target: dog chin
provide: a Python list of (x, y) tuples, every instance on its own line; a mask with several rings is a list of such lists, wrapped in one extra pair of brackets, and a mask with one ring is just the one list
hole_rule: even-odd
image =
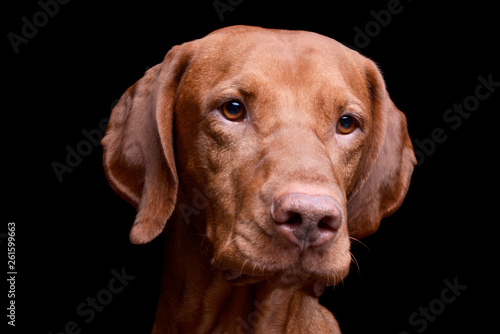
[(280, 271), (272, 273), (250, 275), (242, 273), (241, 271), (227, 270), (220, 270), (222, 277), (233, 284), (239, 286), (250, 284), (254, 284), (266, 281), (270, 282), (274, 286), (284, 289), (291, 288), (299, 288), (310, 287), (312, 292), (317, 296), (321, 295), (323, 293), (325, 286), (332, 286), (340, 282), (347, 274), (348, 270), (327, 274), (321, 274), (308, 272), (303, 268), (297, 265), (297, 266)]
[(316, 293), (321, 285), (321, 292), (325, 286), (332, 286), (338, 283), (347, 275), (348, 271), (332, 272), (326, 273), (310, 272), (299, 266), (297, 266), (289, 270), (286, 270), (280, 273), (275, 274), (271, 279), (275, 285), (283, 288), (304, 287), (314, 286)]
[(226, 281), (230, 282), (235, 285), (240, 286), (251, 284), (255, 284), (263, 281), (267, 279), (269, 277), (259, 275), (255, 276), (244, 274), (238, 271), (228, 270), (222, 270), (220, 271), (222, 276)]

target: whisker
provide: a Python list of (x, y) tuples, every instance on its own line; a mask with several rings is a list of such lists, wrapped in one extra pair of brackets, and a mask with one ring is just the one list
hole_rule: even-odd
[(360, 273), (360, 268), (359, 263), (352, 252), (350, 252), (351, 257), (351, 261), (354, 263), (355, 263), (359, 273)]
[(243, 264), (240, 271), (240, 276), (241, 276), (245, 265), (249, 259), (246, 259)]
[(350, 239), (359, 243), (364, 246), (367, 250), (371, 251), (369, 247), (364, 243), (358, 239), (353, 237), (349, 236), (349, 240)]
[(223, 248), (219, 251), (215, 258), (215, 262), (217, 262), (218, 257), (222, 254), (227, 247), (234, 241), (235, 241), (237, 237), (236, 237), (232, 239), (227, 242), (226, 243)]
[(203, 248), (204, 241), (207, 239), (207, 235), (205, 234), (193, 234), (196, 236), (201, 236), (202, 238), (200, 242), (200, 246)]

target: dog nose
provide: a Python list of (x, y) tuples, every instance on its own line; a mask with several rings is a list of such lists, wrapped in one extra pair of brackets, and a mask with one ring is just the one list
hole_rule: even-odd
[(342, 223), (342, 214), (339, 205), (332, 197), (324, 195), (313, 196), (301, 193), (288, 193), (278, 198), (273, 204), (271, 209), (272, 217), (276, 224), (277, 231), (283, 235), (291, 242), (299, 246), (302, 251), (308, 248), (321, 245), (334, 238)]

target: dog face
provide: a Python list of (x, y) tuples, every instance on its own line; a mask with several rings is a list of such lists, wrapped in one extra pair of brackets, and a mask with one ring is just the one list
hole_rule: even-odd
[[(346, 275), (350, 266), (349, 237), (359, 238), (374, 232), (382, 218), (396, 210), (404, 198), (415, 161), (403, 114), (391, 102), (378, 69), (370, 60), (328, 38), (314, 33), (272, 30), (244, 27), (232, 27), (217, 31), (202, 39), (184, 44), (171, 50), (161, 65), (154, 68), (126, 93), (113, 112), (108, 131), (104, 139), (106, 175), (117, 192), (139, 209), (131, 235), (132, 241), (140, 243), (148, 241), (160, 232), (178, 202), (192, 203), (201, 189), (210, 199), (202, 213), (191, 217), (192, 229), (209, 240), (214, 267), (222, 271), (225, 278), (239, 284), (268, 279), (280, 284), (309, 284), (319, 281), (332, 286)], [(130, 181), (130, 176), (138, 178), (143, 182)]]

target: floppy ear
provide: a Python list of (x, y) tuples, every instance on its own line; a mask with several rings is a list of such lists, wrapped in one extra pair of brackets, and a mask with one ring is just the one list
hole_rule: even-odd
[(378, 229), (381, 219), (392, 214), (399, 208), (407, 192), (414, 166), (416, 162), (411, 142), (407, 130), (406, 117), (392, 102), (387, 92), (382, 76), (374, 63), (368, 60), (365, 71), (372, 102), (373, 130), (373, 138), (361, 176), (354, 190), (349, 196), (347, 204), (349, 233), (352, 237), (362, 238), (373, 233)]
[(104, 150), (103, 163), (107, 179), (113, 189), (123, 198), (137, 209), (137, 214), (130, 233), (131, 243), (140, 244), (149, 242), (161, 233), (174, 209), (177, 195), (178, 181), (174, 158), (172, 125), (174, 102), (179, 81), (187, 62), (187, 56), (180, 45), (173, 48), (168, 52), (163, 62), (148, 70), (143, 77), (126, 91), (112, 111), (107, 130), (102, 142)]

